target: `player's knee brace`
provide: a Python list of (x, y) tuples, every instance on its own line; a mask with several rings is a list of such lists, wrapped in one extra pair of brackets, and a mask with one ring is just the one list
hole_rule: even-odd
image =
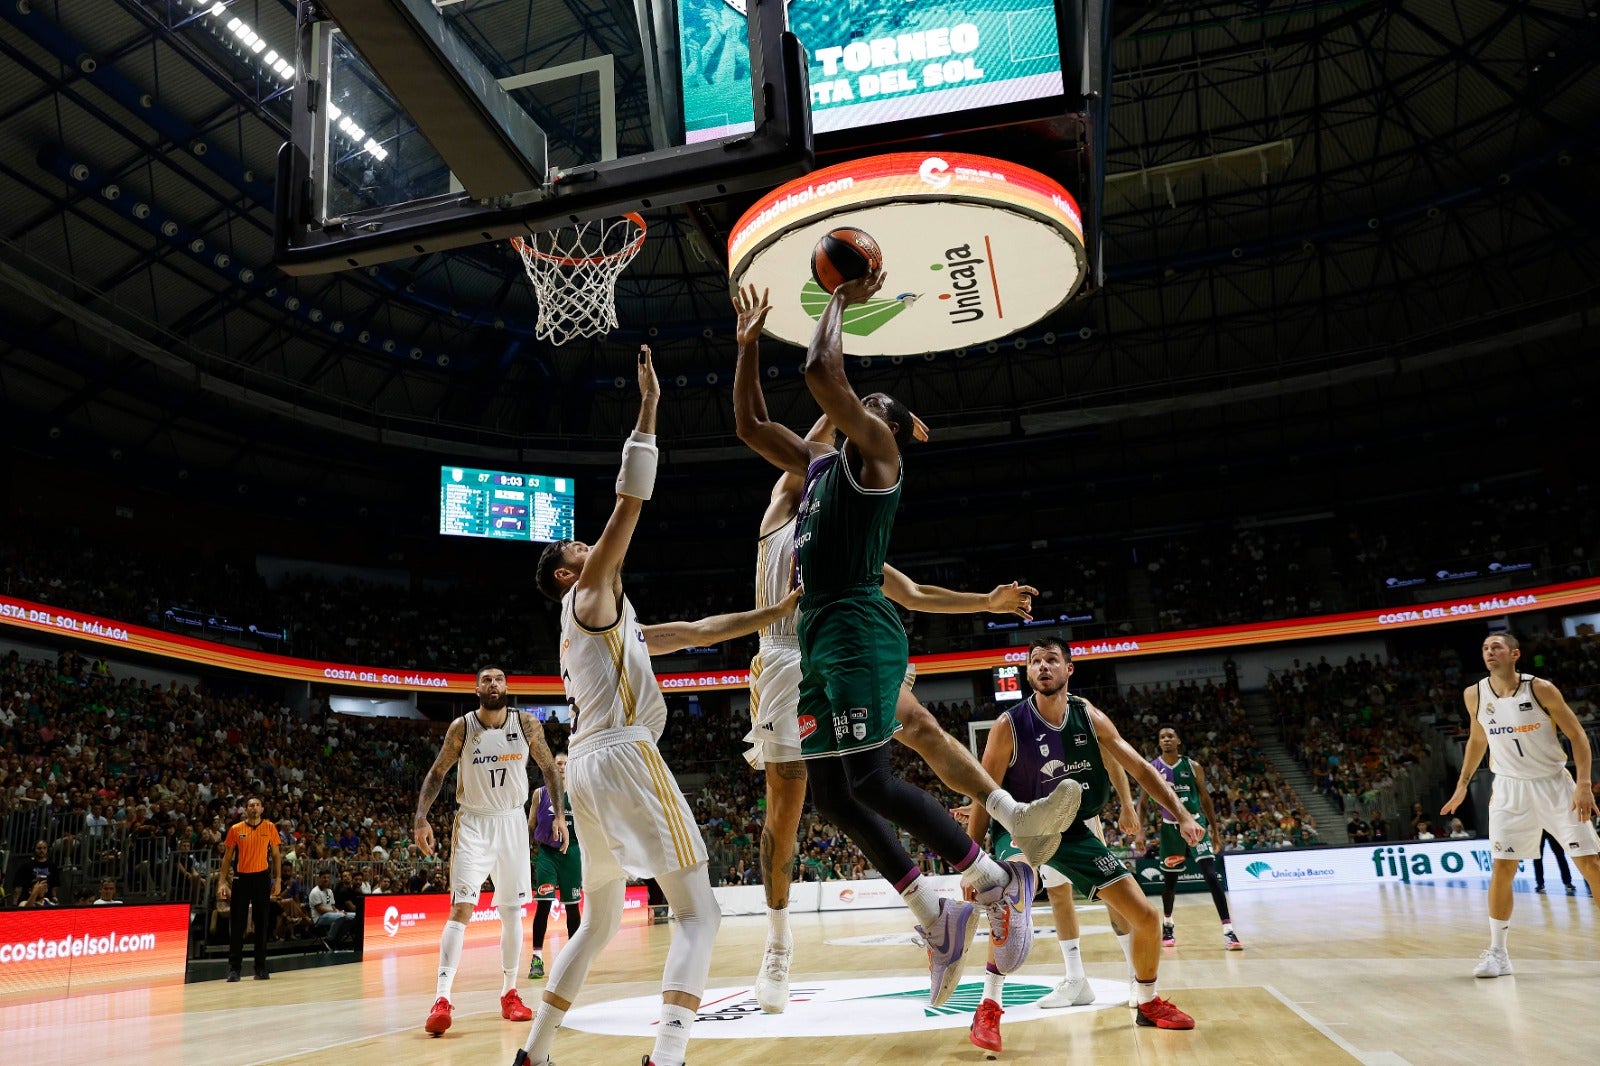
[(721, 919), (720, 907), (712, 890), (705, 864), (657, 876), (657, 881), (666, 896), (679, 925), (666, 958), (662, 985), (663, 991), (676, 991), (697, 997), (703, 994), (709, 973), (714, 943)]
[(589, 968), (621, 927), (626, 893), (626, 883), (620, 879), (606, 882), (588, 889), (582, 924), (558, 957), (546, 987), (547, 991), (567, 1001), (573, 1000), (582, 986)]

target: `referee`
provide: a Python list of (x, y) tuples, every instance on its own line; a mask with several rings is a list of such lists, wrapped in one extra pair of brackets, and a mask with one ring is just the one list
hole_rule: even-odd
[[(266, 964), (266, 944), (271, 919), (269, 915), (270, 897), (280, 890), (281, 841), (276, 826), (263, 818), (263, 801), (256, 796), (247, 801), (245, 819), (233, 825), (225, 836), (218, 891), (218, 900), (232, 899), (231, 930), (228, 982), (238, 982), (242, 965), (244, 934), (250, 911), (254, 910), (255, 980), (270, 979)], [(233, 877), (235, 865), (238, 877)]]

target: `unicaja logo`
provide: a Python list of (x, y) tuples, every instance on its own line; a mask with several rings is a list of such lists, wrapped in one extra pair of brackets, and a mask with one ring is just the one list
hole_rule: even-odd
[(1253, 878), (1259, 879), (1262, 875), (1271, 871), (1271, 867), (1267, 862), (1258, 861), (1250, 864), (1246, 867), (1246, 872), (1250, 874)]
[(400, 913), (396, 907), (390, 905), (385, 911), (383, 919), (383, 927), (387, 935), (391, 937), (396, 936), (400, 928)]
[(949, 172), (950, 168), (948, 163), (941, 158), (935, 156), (924, 159), (919, 168), (919, 176), (922, 181), (934, 189), (942, 189), (948, 186), (952, 180)]
[(841, 903), (849, 903), (853, 901), (855, 897), (855, 891), (847, 888), (839, 891), (838, 898)]

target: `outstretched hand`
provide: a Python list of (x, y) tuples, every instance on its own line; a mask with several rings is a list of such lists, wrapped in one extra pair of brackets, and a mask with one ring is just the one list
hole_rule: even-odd
[(638, 355), (638, 385), (643, 398), (651, 400), (659, 399), (660, 394), (660, 384), (654, 369), (652, 352), (649, 345), (641, 345)]
[(998, 586), (987, 595), (987, 608), (991, 613), (1016, 615), (1026, 620), (1032, 621), (1031, 609), (1033, 597), (1039, 593), (1036, 588), (1013, 581), (1009, 584)]
[(733, 303), (737, 314), (736, 339), (741, 346), (757, 342), (761, 335), (766, 318), (771, 309), (769, 298), (769, 290), (762, 290), (758, 297), (755, 285), (751, 285), (740, 290), (734, 298)]
[(881, 268), (862, 277), (841, 283), (836, 289), (834, 295), (840, 298), (845, 306), (864, 303), (880, 290), (886, 279), (886, 273)]

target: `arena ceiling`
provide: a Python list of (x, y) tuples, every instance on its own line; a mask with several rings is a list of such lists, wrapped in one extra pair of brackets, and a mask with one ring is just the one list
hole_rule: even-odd
[[(1594, 391), (1595, 316), (1600, 310), (1600, 60), (1600, 9), (1595, 0), (1467, 0), (1202, 3), (1117, 3), (1105, 238), (1108, 285), (993, 352), (941, 353), (854, 370), (859, 387), (895, 391), (978, 469), (1019, 443), (1062, 442), (1082, 464), (1152, 469), (1198, 454), (1211, 464), (1375, 439), (1507, 416), (1509, 388), (1537, 390), (1562, 413)], [(286, 83), (219, 27), (209, 5), (172, 0), (3, 0), (0, 6), (0, 387), (10, 443), (27, 453), (68, 455), (160, 481), (183, 472), (317, 496), (382, 495), (393, 467), (437, 456), (495, 464), (609, 462), (633, 415), (632, 350), (651, 328), (667, 388), (661, 424), (676, 469), (745, 455), (733, 438), (729, 388), (733, 353), (725, 279), (684, 211), (651, 215), (652, 238), (619, 285), (620, 334), (551, 350), (532, 339), (533, 299), (508, 248), (489, 245), (335, 275), (286, 279), (270, 266), (274, 159), (288, 128)], [(445, 10), (487, 65), (503, 75), (609, 52), (618, 57), (622, 142), (645, 142), (647, 113), (631, 4), (613, 0), (466, 0)], [(233, 0), (224, 6), (277, 48), (294, 41), (289, 0)], [(553, 96), (540, 119), (560, 151), (594, 136)], [(800, 426), (815, 410), (801, 383), (787, 375), (771, 388), (773, 412)], [(371, 352), (348, 341), (361, 329), (396, 340), (393, 353)], [(292, 316), (262, 292), (292, 293), (306, 310)]]

